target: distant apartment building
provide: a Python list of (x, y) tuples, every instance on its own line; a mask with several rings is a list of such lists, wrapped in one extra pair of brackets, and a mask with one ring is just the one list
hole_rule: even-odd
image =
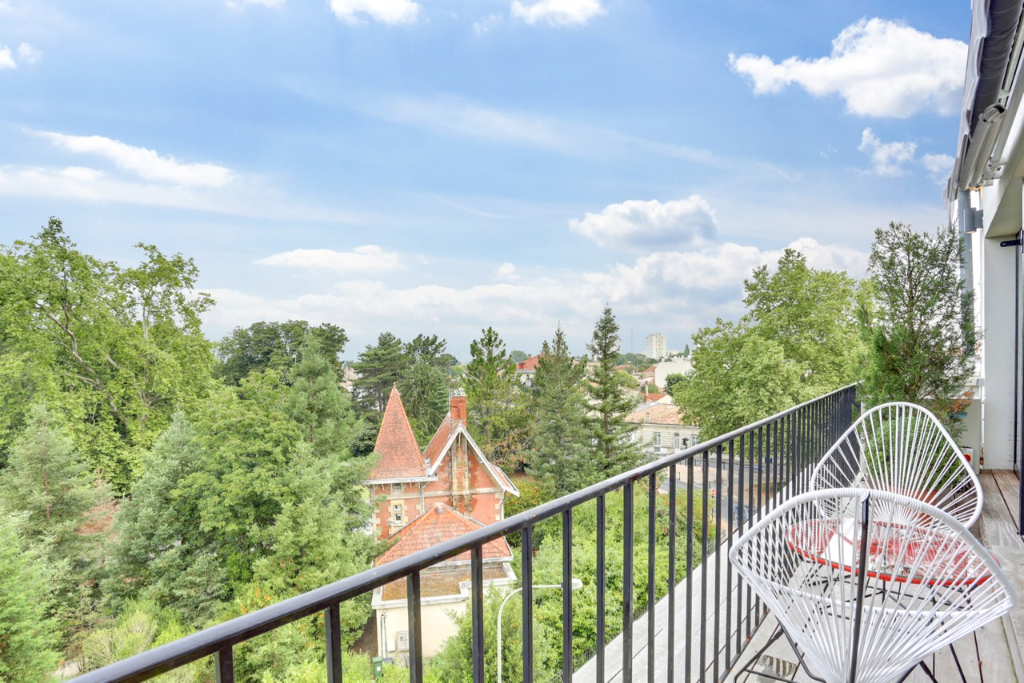
[(644, 351), (644, 355), (649, 358), (660, 359), (666, 356), (666, 340), (664, 335), (659, 333), (653, 333), (646, 336)]

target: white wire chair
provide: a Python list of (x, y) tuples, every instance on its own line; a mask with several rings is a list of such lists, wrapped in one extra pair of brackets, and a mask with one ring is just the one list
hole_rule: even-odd
[(774, 614), (812, 676), (831, 683), (885, 683), (899, 680), (929, 655), (1011, 610), (1017, 600), (1016, 592), (996, 562), (962, 524), (943, 511), (914, 499), (887, 492), (849, 488), (805, 493), (783, 503), (739, 538), (729, 553), (730, 561)]
[(972, 527), (982, 512), (983, 496), (980, 481), (954, 440), (933, 413), (918, 405), (901, 401), (878, 405), (864, 413), (829, 450), (812, 472), (810, 485), (811, 491), (855, 487), (891, 492), (917, 499), (942, 509), (967, 527)]

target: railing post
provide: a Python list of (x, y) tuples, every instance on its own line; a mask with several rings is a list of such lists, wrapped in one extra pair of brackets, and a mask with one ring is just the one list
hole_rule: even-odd
[(473, 679), (475, 683), (483, 683), (485, 679), (484, 668), (484, 628), (483, 571), (482, 544), (471, 548), (471, 575), (472, 645)]
[[(676, 585), (676, 521), (677, 473), (676, 464), (672, 464), (669, 469), (669, 566), (668, 605), (669, 617), (668, 621), (667, 674), (667, 680), (671, 682), (675, 680), (675, 637), (676, 603), (675, 597)], [(601, 683), (605, 680), (603, 675), (599, 675), (597, 680)]]
[(215, 653), (215, 661), (216, 683), (234, 683), (235, 678), (234, 673), (232, 645), (228, 645)]
[[(533, 679), (533, 557), (532, 549), (533, 541), (532, 526), (526, 526), (521, 533), (521, 546), (522, 622), (523, 662), (523, 683), (532, 683)], [(498, 647), (502, 647), (499, 642)]]
[(596, 667), (597, 681), (605, 682), (605, 625), (606, 574), (605, 562), (606, 552), (605, 536), (606, 530), (606, 503), (605, 494), (597, 496), (597, 550), (596, 554), (597, 572), (596, 627), (597, 652), (596, 657)]
[(623, 485), (623, 584), (622, 591), (623, 609), (622, 613), (623, 621), (623, 652), (622, 681), (632, 681), (633, 617), (634, 610), (633, 597), (634, 577), (633, 573), (634, 523), (634, 512), (633, 481), (631, 480)]
[(337, 603), (324, 610), (324, 619), (328, 683), (342, 683), (342, 658), (340, 638), (340, 609)]
[(648, 620), (647, 666), (649, 683), (655, 683), (655, 649), (656, 585), (655, 562), (656, 539), (655, 518), (657, 490), (656, 474), (651, 473), (648, 480), (648, 610), (647, 614)]
[(571, 683), (573, 668), (573, 651), (572, 576), (572, 508), (562, 512), (562, 562), (563, 566), (562, 587), (563, 613), (563, 628), (562, 679), (564, 683)]
[(416, 571), (407, 577), (407, 605), (410, 642), (410, 658), (409, 662), (410, 678), (410, 683), (422, 683), (423, 677), (423, 643), (421, 609), (420, 573)]

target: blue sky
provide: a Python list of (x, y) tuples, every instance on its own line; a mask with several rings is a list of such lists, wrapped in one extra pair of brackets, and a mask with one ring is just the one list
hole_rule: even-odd
[(351, 358), (385, 329), (407, 339), (421, 332), (446, 337), (454, 354), (467, 359), (469, 341), (492, 325), (511, 347), (534, 352), (560, 322), (580, 353), (605, 303), (611, 305), (623, 330), (624, 346), (640, 351), (647, 333), (665, 333), (670, 348), (682, 348), (696, 327), (742, 314), (742, 281), (758, 264), (773, 263), (788, 245), (802, 249), (812, 265), (863, 274), (874, 229), (896, 219), (929, 230), (945, 222), (940, 192), (955, 151), (970, 15), (969, 1), (953, 2), (542, 0), (180, 0), (169, 2), (0, 0), (0, 244), (28, 238), (55, 214), (82, 249), (103, 258), (132, 263), (138, 241), (193, 257), (218, 304), (204, 322), (212, 339), (255, 321), (298, 318), (341, 325), (353, 339), (345, 355)]

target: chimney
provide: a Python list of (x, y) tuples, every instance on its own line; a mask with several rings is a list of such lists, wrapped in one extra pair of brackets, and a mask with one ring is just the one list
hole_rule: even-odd
[(450, 416), (452, 420), (465, 424), (467, 421), (467, 417), (466, 396), (462, 395), (458, 395), (450, 397)]

